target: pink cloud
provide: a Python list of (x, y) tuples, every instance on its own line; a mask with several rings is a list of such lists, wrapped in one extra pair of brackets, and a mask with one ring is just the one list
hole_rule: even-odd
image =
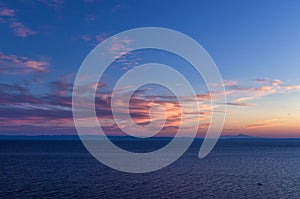
[(272, 94), (276, 92), (276, 89), (272, 86), (261, 86), (263, 87), (255, 88), (251, 89), (251, 90), (254, 95), (254, 97), (257, 97), (264, 96)]
[(85, 34), (80, 36), (80, 39), (84, 41), (85, 42), (92, 42), (93, 45), (96, 45), (103, 41), (109, 37), (109, 34), (104, 32), (105, 33), (100, 33), (95, 35), (89, 34)]
[(23, 57), (19, 57), (15, 55), (7, 55), (1, 52), (0, 53), (0, 62), (1, 66), (0, 70), (1, 72), (16, 73), (21, 73), (33, 71), (44, 72), (48, 72), (48, 67), (49, 63), (45, 61), (39, 60), (34, 60), (27, 57), (21, 56)]
[(253, 106), (253, 104), (248, 102), (249, 101), (264, 97), (272, 94), (290, 92), (295, 92), (300, 90), (300, 85), (285, 85), (282, 81), (277, 79), (273, 80), (265, 79), (255, 79), (254, 81), (258, 83), (263, 83), (263, 85), (258, 87), (240, 87), (237, 83), (236, 81), (230, 80), (224, 81), (224, 85), (228, 86), (226, 95), (227, 94), (230, 99), (231, 97), (231, 102), (226, 103), (229, 105), (244, 106)]
[(288, 91), (297, 90), (295, 91), (300, 90), (300, 85), (290, 85), (282, 87), (284, 88)]
[(13, 31), (16, 36), (24, 38), (28, 36), (36, 34), (36, 32), (35, 32), (28, 27), (27, 27), (21, 22), (16, 18), (16, 14), (15, 10), (7, 8), (4, 8), (0, 10), (0, 22), (9, 24), (9, 26)]
[(259, 120), (253, 123), (246, 126), (246, 129), (263, 128), (270, 127), (278, 126), (281, 126), (282, 124), (281, 122), (284, 120), (280, 119), (269, 119), (267, 120)]
[(278, 86), (284, 83), (282, 81), (277, 79), (278, 80), (271, 80), (264, 78), (258, 78), (254, 80), (255, 82), (259, 83), (263, 83), (270, 84), (276, 86)]
[(97, 34), (95, 37), (95, 39), (99, 42), (101, 42), (108, 38), (109, 34), (108, 36), (108, 33), (99, 33), (101, 34)]
[(90, 41), (92, 39), (91, 36), (87, 35), (84, 35), (80, 36), (80, 39), (86, 42)]
[(10, 24), (10, 26), (13, 30), (16, 36), (22, 37), (24, 38), (30, 35), (33, 35), (37, 33), (33, 31), (29, 28), (25, 26), (20, 22), (14, 22)]
[(224, 80), (224, 86), (234, 86), (238, 84), (238, 82), (237, 81), (229, 80)]
[(271, 84), (275, 86), (277, 86), (282, 84), (284, 83), (280, 80), (275, 80), (271, 81)]
[(24, 65), (33, 70), (44, 72), (48, 72), (48, 69), (45, 67), (49, 64), (46, 62), (40, 61), (28, 60), (30, 61), (26, 61), (24, 64)]
[(0, 10), (0, 16), (5, 17), (14, 17), (15, 15), (15, 11), (12, 9), (4, 8)]

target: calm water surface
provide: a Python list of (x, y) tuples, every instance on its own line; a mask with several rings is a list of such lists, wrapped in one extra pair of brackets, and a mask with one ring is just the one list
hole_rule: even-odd
[[(88, 153), (79, 141), (0, 141), (0, 198), (96, 198), (300, 198), (300, 139), (235, 139), (225, 139), (220, 141), (213, 151), (205, 159), (198, 159), (197, 154), (202, 140), (196, 140), (188, 151), (178, 161), (163, 169), (155, 172), (144, 174), (129, 174), (113, 170), (101, 164)], [(144, 142), (128, 140), (115, 142), (122, 147), (137, 151), (146, 147), (146, 151), (158, 148), (164, 145), (166, 141), (153, 140)]]

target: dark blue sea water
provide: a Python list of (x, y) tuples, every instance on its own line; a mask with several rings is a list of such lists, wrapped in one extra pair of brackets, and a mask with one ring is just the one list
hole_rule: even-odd
[[(197, 155), (202, 140), (196, 140), (188, 151), (178, 161), (163, 169), (155, 172), (143, 174), (129, 174), (113, 170), (101, 164), (86, 151), (80, 141), (72, 140), (59, 141), (51, 140), (12, 140), (0, 141), (0, 198), (112, 198), (300, 198), (300, 139), (223, 139), (205, 159), (199, 159)], [(164, 145), (166, 140), (152, 140), (145, 142), (129, 140), (122, 141), (118, 140), (116, 143), (135, 150), (145, 147), (149, 149)]]

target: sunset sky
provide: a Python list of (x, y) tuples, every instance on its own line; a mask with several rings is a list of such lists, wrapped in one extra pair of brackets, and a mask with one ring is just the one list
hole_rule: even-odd
[[(265, 137), (300, 137), (300, 2), (295, 0), (281, 1), (178, 1), (148, 1), (80, 0), (76, 1), (58, 0), (24, 0), (6, 1), (0, 0), (0, 125), (0, 135), (47, 135), (76, 134), (72, 114), (72, 89), (76, 73), (84, 59), (95, 46), (110, 36), (129, 29), (149, 26), (169, 28), (186, 34), (201, 44), (215, 61), (224, 80), (227, 98), (227, 115), (222, 135), (233, 135), (244, 134)], [(190, 120), (200, 120), (198, 136), (202, 137), (209, 123), (211, 113), (210, 98), (218, 97), (218, 93), (208, 93), (202, 78), (193, 71), (188, 63), (172, 54), (156, 50), (141, 50), (134, 53), (127, 54), (115, 61), (108, 69), (97, 85), (89, 85), (93, 88), (97, 87), (96, 106), (99, 121), (108, 135), (124, 135), (116, 125), (113, 120), (110, 108), (110, 95), (117, 80), (127, 71), (141, 64), (155, 62), (169, 65), (186, 76), (195, 89), (200, 106), (200, 117), (191, 117)], [(133, 95), (130, 104), (131, 116), (136, 123), (142, 126), (149, 123), (149, 108), (153, 105), (163, 105), (167, 115), (161, 114), (161, 110), (154, 110), (157, 120), (167, 116), (165, 127), (160, 136), (173, 136), (180, 122), (180, 113), (177, 99), (166, 89), (153, 84), (141, 88)], [(116, 40), (110, 52), (126, 50), (130, 42), (123, 40)], [(185, 96), (188, 104), (190, 96)]]

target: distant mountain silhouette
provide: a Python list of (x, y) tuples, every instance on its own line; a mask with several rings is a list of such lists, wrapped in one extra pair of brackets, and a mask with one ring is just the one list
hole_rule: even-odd
[(242, 138), (258, 138), (256, 137), (251, 136), (244, 134), (240, 134), (236, 135), (232, 135), (234, 136), (230, 135), (226, 135), (220, 137), (222, 138), (237, 138), (235, 139)]

